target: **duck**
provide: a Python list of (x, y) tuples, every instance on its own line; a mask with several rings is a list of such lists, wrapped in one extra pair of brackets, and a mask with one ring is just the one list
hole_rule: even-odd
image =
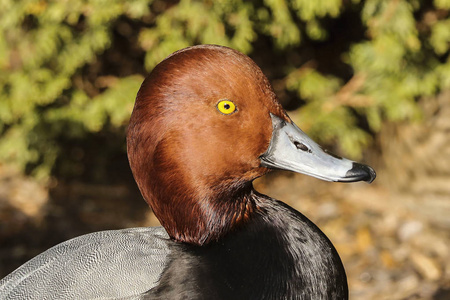
[(282, 202), (257, 192), (252, 184), (255, 179), (277, 169), (304, 174), (328, 181), (339, 182), (374, 181), (376, 174), (372, 167), (330, 154), (306, 135), (291, 119), (281, 105), (269, 81), (253, 60), (237, 50), (217, 45), (197, 45), (177, 51), (160, 62), (144, 80), (137, 94), (127, 133), (127, 150), (130, 167), (143, 197), (161, 223), (159, 227), (132, 228), (91, 233), (58, 244), (27, 262), (0, 281), (0, 299), (312, 299), (348, 299), (348, 285), (344, 268), (336, 249), (324, 233), (304, 215)]

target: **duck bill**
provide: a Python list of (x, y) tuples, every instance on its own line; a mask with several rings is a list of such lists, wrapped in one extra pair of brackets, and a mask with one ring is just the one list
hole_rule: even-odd
[(268, 149), (260, 158), (262, 167), (291, 171), (304, 174), (324, 180), (328, 181), (343, 182), (349, 182), (364, 181), (370, 183), (375, 179), (376, 175), (375, 171), (370, 167), (332, 154), (323, 149), (311, 139), (299, 128), (293, 122), (289, 123), (275, 115), (271, 114), (273, 130), (271, 140)]

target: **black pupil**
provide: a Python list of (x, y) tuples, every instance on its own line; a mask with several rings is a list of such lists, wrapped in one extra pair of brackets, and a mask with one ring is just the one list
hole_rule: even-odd
[(226, 110), (230, 109), (230, 105), (228, 104), (224, 104), (224, 109)]

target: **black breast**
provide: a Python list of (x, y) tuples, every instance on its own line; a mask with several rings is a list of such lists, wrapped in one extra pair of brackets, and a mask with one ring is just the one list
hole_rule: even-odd
[(174, 245), (170, 261), (162, 275), (159, 285), (145, 294), (146, 299), (305, 299), (348, 299), (348, 290), (345, 272), (339, 256), (330, 241), (314, 224), (301, 214), (283, 203), (255, 193), (253, 196), (259, 210), (246, 225), (230, 233), (222, 240), (202, 247), (179, 244)]

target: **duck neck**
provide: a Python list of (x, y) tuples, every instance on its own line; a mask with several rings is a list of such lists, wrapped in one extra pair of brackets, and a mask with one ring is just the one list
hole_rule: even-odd
[(251, 182), (239, 183), (234, 183), (230, 180), (229, 183), (211, 187), (207, 189), (191, 188), (185, 187), (181, 189), (175, 188), (170, 191), (161, 192), (157, 194), (157, 201), (148, 201), (163, 226), (167, 231), (172, 239), (180, 242), (197, 245), (204, 245), (214, 241), (218, 241), (228, 233), (245, 224), (251, 217), (255, 209), (255, 205), (252, 195), (253, 187)]
[(345, 271), (336, 250), (326, 236), (306, 217), (283, 203), (252, 191), (253, 202), (258, 206), (251, 218), (245, 225), (223, 237), (218, 243), (211, 243), (203, 248), (184, 244), (173, 244), (171, 259), (161, 277), (158, 287), (151, 291), (152, 299), (167, 299), (168, 291), (187, 299), (337, 299), (348, 299), (348, 291)]

